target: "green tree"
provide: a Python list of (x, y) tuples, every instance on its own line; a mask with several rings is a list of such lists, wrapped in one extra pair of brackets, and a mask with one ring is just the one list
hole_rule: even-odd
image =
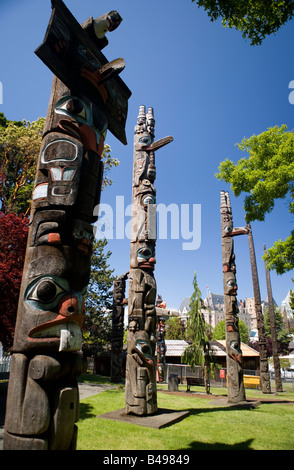
[[(37, 164), (42, 139), (42, 135), (45, 119), (40, 117), (37, 121), (30, 122), (25, 120), (21, 121), (10, 121), (5, 117), (3, 113), (0, 113), (0, 207), (2, 212), (29, 215), (31, 196), (34, 184)], [(111, 149), (109, 145), (105, 144), (103, 153), (104, 173), (102, 189), (113, 183), (108, 174), (112, 167), (118, 166), (119, 162), (117, 159), (111, 156)]]
[(194, 273), (193, 285), (194, 291), (190, 300), (190, 307), (189, 316), (187, 322), (187, 328), (191, 333), (191, 343), (185, 350), (182, 356), (182, 362), (190, 365), (193, 371), (196, 365), (200, 365), (204, 371), (204, 377), (206, 392), (209, 393), (209, 380), (213, 364), (215, 363), (213, 352), (210, 347), (209, 339), (206, 332), (206, 324), (201, 310), (202, 302), (200, 290), (198, 286), (196, 273)]
[[(290, 292), (289, 305), (292, 311), (292, 315), (294, 312), (294, 293), (291, 289)], [(294, 279), (290, 279), (292, 280), (293, 283), (294, 281)]]
[(93, 252), (91, 266), (91, 273), (85, 303), (85, 320), (83, 328), (83, 335), (84, 339), (83, 350), (86, 355), (91, 356), (95, 356), (103, 351), (104, 347), (111, 342), (111, 327), (113, 299), (112, 294), (112, 290), (114, 278), (113, 274), (114, 270), (110, 268), (108, 262), (111, 255), (110, 251), (105, 252), (107, 245), (107, 239), (100, 239), (95, 242), (93, 246)]
[(242, 32), (242, 37), (251, 41), (251, 45), (260, 45), (266, 36), (277, 32), (285, 23), (293, 18), (294, 12), (294, 2), (290, 0), (207, 0), (192, 0), (200, 7), (204, 7), (211, 21), (215, 21), (221, 18), (224, 27), (234, 28)]
[(180, 340), (184, 339), (184, 334), (180, 319), (179, 317), (169, 317), (167, 321), (166, 322), (166, 330), (165, 339), (170, 340)]
[(27, 235), (29, 228), (29, 220), (23, 217), (12, 214), (4, 214), (0, 211), (0, 291), (1, 303), (0, 326), (0, 339), (6, 352), (12, 347), (17, 311), (23, 266), (26, 252)]
[[(244, 138), (241, 143), (237, 145), (240, 150), (247, 153), (246, 157), (240, 159), (236, 164), (228, 159), (220, 163), (219, 173), (215, 176), (219, 179), (231, 184), (231, 188), (235, 196), (239, 196), (242, 192), (250, 194), (245, 196), (244, 203), (247, 222), (255, 220), (263, 221), (266, 214), (273, 210), (276, 199), (284, 199), (288, 197), (290, 201), (289, 206), (290, 213), (294, 214), (294, 133), (287, 130), (286, 124), (280, 127), (275, 126), (258, 135), (254, 135), (249, 138)], [(273, 247), (269, 248), (264, 258), (267, 262), (268, 269), (275, 269), (279, 275), (294, 268), (294, 230), (285, 241), (280, 240), (276, 241)]]
[(267, 254), (263, 257), (267, 262), (268, 269), (276, 271), (280, 275), (292, 270), (294, 267), (294, 231), (291, 231), (291, 235), (284, 240), (278, 240), (274, 242), (273, 246), (268, 249)]
[[(225, 326), (225, 320), (221, 320), (215, 327), (212, 333), (212, 339), (215, 340), (224, 340), (226, 339)], [(248, 344), (249, 342), (249, 333), (247, 325), (241, 320), (239, 318), (239, 329), (240, 339), (244, 344)]]
[(5, 117), (3, 113), (0, 113), (0, 199), (1, 209), (3, 213), (27, 214), (29, 209), (31, 196), (35, 179), (36, 165), (40, 148), (44, 123), (44, 118), (40, 118), (36, 121), (32, 122), (26, 121), (8, 121)]
[(220, 320), (215, 327), (212, 332), (212, 340), (224, 340), (226, 339), (225, 320)]

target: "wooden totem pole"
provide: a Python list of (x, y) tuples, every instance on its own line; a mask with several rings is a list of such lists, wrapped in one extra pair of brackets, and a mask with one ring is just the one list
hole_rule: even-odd
[(135, 128), (134, 143), (132, 201), (131, 236), (129, 282), (128, 309), (128, 330), (126, 376), (126, 412), (138, 415), (152, 414), (157, 411), (156, 376), (156, 283), (154, 275), (156, 235), (156, 194), (154, 183), (156, 174), (155, 167), (155, 151), (173, 140), (170, 136), (154, 142), (154, 126), (155, 122), (152, 107), (146, 114), (145, 106), (140, 106), (139, 114)]
[(221, 190), (220, 197), (221, 226), (222, 248), (223, 278), (224, 296), (224, 309), (225, 317), (226, 339), (227, 368), (228, 388), (228, 402), (237, 403), (245, 400), (245, 390), (243, 380), (243, 364), (238, 322), (238, 313), (237, 296), (236, 268), (235, 259), (233, 237), (237, 235), (247, 234), (247, 228), (234, 228), (229, 193)]
[[(271, 284), (270, 273), (267, 266), (267, 262), (265, 260), (265, 270), (267, 290), (268, 298), (268, 302), (269, 314), (271, 330), (272, 350), (273, 361), (275, 377), (276, 392), (283, 392), (283, 388), (282, 384), (280, 363), (278, 351), (278, 347), (276, 330), (275, 321), (275, 313), (274, 302), (272, 292), (272, 288)], [(264, 254), (266, 254), (266, 247), (264, 244), (263, 248), (264, 250)]]
[(35, 51), (54, 73), (53, 84), (45, 125), (32, 197), (29, 234), (19, 301), (7, 401), (4, 440), (4, 450), (71, 450), (76, 448), (77, 428), (75, 424), (79, 416), (79, 397), (76, 377), (85, 371), (86, 364), (78, 353), (82, 344), (82, 328), (84, 317), (84, 299), (89, 281), (93, 236), (94, 208), (99, 203), (103, 171), (102, 155), (106, 130), (111, 130), (122, 142), (126, 144), (124, 130), (129, 90), (115, 74), (120, 69), (108, 63), (100, 50), (106, 44), (105, 31), (114, 29), (122, 20), (117, 12), (111, 12), (95, 20), (89, 19), (83, 29), (60, 0), (53, 0), (52, 4), (53, 10), (43, 44)]
[(166, 374), (166, 357), (165, 359), (166, 351), (165, 335), (166, 331), (165, 322), (169, 316), (169, 312), (166, 308), (166, 303), (162, 301), (161, 296), (158, 296), (156, 309), (157, 321), (157, 336), (156, 340), (157, 348), (157, 381), (161, 382), (164, 381)]
[(126, 281), (128, 274), (128, 272), (114, 280), (113, 285), (113, 302), (112, 325), (112, 336), (111, 359), (111, 381), (119, 383), (122, 382), (123, 376), (123, 347), (124, 325), (124, 308), (128, 302), (125, 298)]
[(261, 304), (261, 300), (257, 267), (254, 244), (251, 225), (250, 223), (247, 223), (246, 226), (248, 233), (248, 238), (249, 250), (251, 266), (253, 289), (254, 294), (255, 310), (256, 317), (257, 321), (258, 339), (260, 358), (260, 377), (261, 389), (263, 393), (271, 393), (271, 387), (268, 366), (268, 356), (266, 342), (264, 323)]

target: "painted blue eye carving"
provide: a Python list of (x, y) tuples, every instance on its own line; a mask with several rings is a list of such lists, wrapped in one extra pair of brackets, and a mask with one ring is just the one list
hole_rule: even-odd
[(145, 137), (141, 137), (139, 140), (140, 143), (144, 143), (146, 146), (150, 144), (151, 142), (151, 137), (149, 136), (143, 136)]
[(25, 295), (25, 300), (34, 308), (44, 310), (49, 310), (54, 309), (57, 305), (63, 294), (69, 291), (69, 286), (67, 281), (63, 279), (56, 278), (50, 277), (43, 277), (35, 281), (29, 286)]
[(138, 350), (142, 352), (142, 354), (148, 358), (151, 358), (152, 356), (152, 352), (150, 344), (145, 340), (140, 339), (135, 341), (135, 346)]
[(143, 201), (143, 203), (147, 205), (148, 204), (155, 204), (155, 197), (153, 195), (149, 194), (149, 195), (144, 196)]
[(137, 252), (137, 257), (141, 259), (148, 259), (153, 255), (153, 251), (152, 249), (148, 247), (143, 247), (145, 248), (140, 248)]
[(69, 96), (65, 96), (58, 101), (55, 106), (55, 111), (57, 114), (61, 114), (73, 117), (79, 122), (88, 123), (90, 119), (91, 114), (89, 109), (83, 101), (76, 97)]

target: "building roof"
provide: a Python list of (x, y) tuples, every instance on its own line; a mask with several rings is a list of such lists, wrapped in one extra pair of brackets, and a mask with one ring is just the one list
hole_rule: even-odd
[(190, 297), (185, 297), (182, 301), (180, 306), (179, 308), (179, 312), (182, 313), (184, 311), (188, 312), (190, 309), (190, 305), (189, 307), (190, 301)]
[[(214, 350), (214, 354), (217, 356), (226, 356), (226, 341), (224, 340), (215, 340), (210, 342), (210, 343)], [(243, 357), (259, 357), (260, 354), (255, 350), (249, 346), (242, 342), (241, 343), (241, 349)]]
[(293, 311), (291, 307), (290, 306), (290, 302), (291, 292), (290, 289), (287, 295), (283, 301), (282, 300), (281, 307), (285, 312), (287, 316), (287, 318), (293, 318)]
[[(266, 298), (264, 301), (265, 306), (268, 306), (268, 294)], [(278, 307), (278, 306), (274, 298), (273, 299), (273, 303), (274, 307)]]
[(216, 309), (217, 306), (225, 304), (224, 303), (224, 295), (220, 294), (215, 294), (211, 292), (210, 291), (204, 301), (207, 306), (211, 308)]
[(165, 340), (166, 348), (166, 356), (181, 357), (181, 356), (185, 350), (189, 345), (186, 341), (182, 340)]
[[(166, 348), (166, 356), (181, 357), (185, 349), (190, 345), (186, 341), (182, 340), (165, 340)], [(214, 340), (209, 343), (213, 347), (215, 356), (226, 356), (226, 340)], [(244, 357), (259, 357), (259, 353), (255, 350), (244, 343), (241, 342), (241, 347), (242, 353)]]

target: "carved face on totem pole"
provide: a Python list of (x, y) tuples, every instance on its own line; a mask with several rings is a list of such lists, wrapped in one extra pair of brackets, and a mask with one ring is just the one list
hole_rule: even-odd
[(69, 351), (80, 349), (82, 340), (81, 329), (84, 318), (84, 298), (88, 284), (93, 240), (93, 211), (99, 200), (103, 169), (103, 165), (100, 159), (103, 147), (103, 135), (107, 121), (100, 116), (101, 129), (96, 128), (90, 105), (81, 100), (71, 96), (71, 92), (56, 78), (53, 95), (52, 108), (49, 113), (51, 117), (51, 126), (43, 139), (32, 198), (31, 226), (28, 243), (28, 258), (24, 272), (24, 280), (20, 300), (18, 319), (21, 328), (16, 328), (14, 350), (23, 350), (45, 348), (52, 350)]

